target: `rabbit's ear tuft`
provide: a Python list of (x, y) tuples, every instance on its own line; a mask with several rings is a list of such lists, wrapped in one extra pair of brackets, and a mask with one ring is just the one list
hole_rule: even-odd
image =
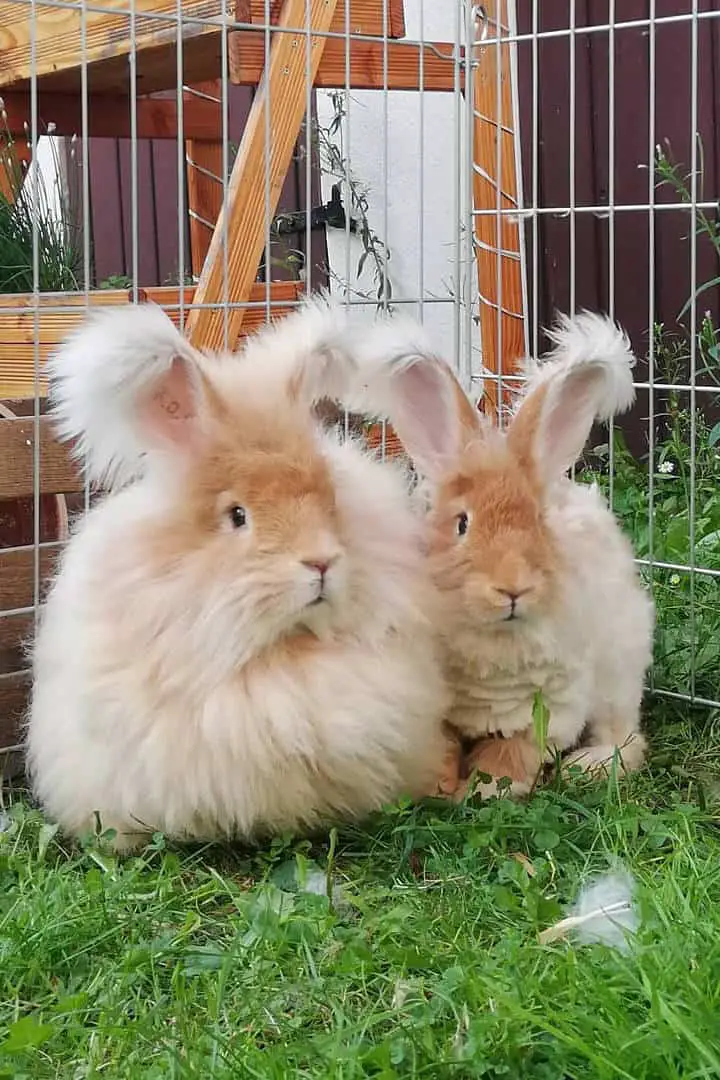
[(579, 459), (596, 419), (605, 420), (628, 409), (634, 400), (632, 373), (634, 359), (626, 335), (610, 320), (602, 316), (584, 312), (571, 319), (561, 317), (551, 335), (556, 347), (546, 362), (537, 367), (530, 381), (528, 391), (508, 429), (508, 441), (517, 456), (543, 479), (551, 481), (561, 476)]

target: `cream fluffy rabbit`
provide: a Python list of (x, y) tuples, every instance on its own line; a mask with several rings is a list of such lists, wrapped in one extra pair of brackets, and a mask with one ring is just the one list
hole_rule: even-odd
[(374, 460), (357, 445), (321, 431), (313, 419), (312, 402), (338, 393), (353, 367), (353, 336), (338, 309), (317, 301), (249, 340), (240, 356), (206, 357), (195, 352), (159, 309), (149, 305), (107, 311), (88, 322), (54, 359), (50, 374), (60, 435), (76, 440), (90, 479), (114, 487), (77, 525), (44, 608), (34, 652), (34, 684), (27, 736), (30, 775), (39, 801), (68, 834), (82, 834), (99, 815), (103, 827), (116, 829), (118, 848), (133, 848), (155, 829), (175, 838), (251, 837), (272, 830), (303, 828), (336, 817), (361, 815), (402, 794), (421, 795), (433, 788), (444, 750), (441, 722), (449, 704), (433, 631), (433, 597), (422, 550), (422, 524), (413, 510), (403, 472)]
[(645, 742), (638, 725), (644, 678), (651, 656), (654, 608), (636, 573), (631, 547), (597, 488), (572, 483), (565, 474), (581, 453), (595, 418), (604, 419), (628, 408), (633, 401), (632, 358), (627, 339), (611, 320), (585, 312), (572, 319), (561, 319), (553, 335), (556, 350), (544, 362), (530, 370), (528, 390), (504, 433), (484, 423), (447, 367), (415, 330), (395, 331), (385, 344), (385, 383), (368, 384), (371, 398), (382, 390), (382, 407), (430, 485), (431, 562), (436, 582), (449, 604), (446, 640), (454, 701), (449, 718), (456, 731), (478, 741), (467, 765), (496, 778), (508, 776), (516, 793), (528, 792), (541, 767), (540, 750), (533, 735), (532, 709), (535, 692), (541, 690), (549, 709), (548, 754), (575, 750), (569, 759), (587, 768), (606, 767), (618, 751), (625, 768), (634, 769), (644, 761)]

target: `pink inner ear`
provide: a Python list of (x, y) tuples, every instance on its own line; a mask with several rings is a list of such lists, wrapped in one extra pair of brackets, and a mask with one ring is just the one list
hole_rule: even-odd
[(142, 424), (153, 438), (163, 441), (169, 441), (177, 445), (187, 444), (191, 438), (195, 428), (194, 422), (197, 416), (197, 391), (188, 362), (179, 357), (174, 357), (170, 368), (155, 384), (150, 394), (141, 406), (140, 412)]
[(403, 444), (422, 471), (431, 477), (441, 471), (446, 462), (455, 455), (458, 439), (458, 422), (453, 400), (451, 380), (435, 362), (421, 362), (413, 365), (397, 376), (399, 387), (397, 412), (392, 421)]

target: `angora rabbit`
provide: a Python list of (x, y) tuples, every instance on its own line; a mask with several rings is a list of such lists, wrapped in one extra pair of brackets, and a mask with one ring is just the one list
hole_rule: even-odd
[[(454, 702), (449, 718), (456, 731), (478, 741), (466, 764), (494, 778), (510, 777), (514, 793), (528, 793), (543, 763), (531, 720), (536, 692), (540, 690), (549, 709), (548, 755), (575, 749), (568, 759), (588, 769), (607, 767), (617, 752), (626, 770), (642, 765), (646, 745), (638, 726), (645, 674), (651, 659), (654, 608), (636, 573), (631, 547), (597, 488), (572, 482), (565, 474), (580, 455), (595, 418), (606, 419), (630, 407), (633, 400), (632, 357), (627, 338), (608, 318), (584, 312), (573, 319), (561, 318), (553, 334), (555, 349), (545, 362), (530, 370), (527, 392), (504, 433), (483, 421), (446, 364), (437, 358), (416, 329), (388, 332), (383, 354), (384, 375), (368, 385), (429, 483), (430, 556), (434, 577), (447, 602), (446, 645)], [(480, 790), (494, 792), (495, 782)]]
[(119, 849), (133, 849), (157, 829), (174, 838), (250, 837), (365, 814), (402, 793), (418, 797), (433, 789), (444, 751), (441, 722), (449, 703), (434, 632), (434, 596), (422, 547), (422, 529), (401, 470), (375, 460), (358, 445), (321, 430), (312, 413), (313, 401), (338, 394), (353, 371), (353, 337), (339, 310), (321, 301), (309, 305), (249, 340), (240, 355), (208, 357), (195, 351), (160, 309), (150, 305), (111, 310), (94, 316), (52, 361), (50, 375), (60, 436), (76, 440), (90, 479), (113, 488), (77, 524), (45, 604), (34, 652), (34, 684), (27, 736), (29, 768), (36, 794), (50, 815), (71, 835), (91, 829), (98, 813), (103, 828), (114, 828)]

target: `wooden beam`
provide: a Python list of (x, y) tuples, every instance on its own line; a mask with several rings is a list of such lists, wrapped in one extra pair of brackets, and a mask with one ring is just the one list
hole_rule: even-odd
[(4, 675), (21, 670), (26, 666), (23, 644), (27, 640), (33, 629), (33, 618), (31, 614), (7, 616), (0, 615), (0, 675)]
[[(30, 691), (30, 673), (16, 673), (0, 678), (0, 753), (8, 747), (21, 744), (23, 740), (22, 729)], [(0, 772), (4, 779), (22, 772), (22, 758), (18, 755), (10, 755), (10, 761), (3, 752), (0, 758)]]
[[(357, 0), (349, 0), (349, 28), (350, 34), (383, 37), (385, 25), (389, 38), (402, 38), (405, 34), (403, 0)], [(245, 0), (238, 10), (245, 8), (248, 15), (242, 18), (237, 14), (237, 21), (247, 21), (254, 24), (265, 25), (265, 0)], [(330, 28), (332, 32), (344, 34), (346, 30), (346, 4), (343, 2), (338, 5)], [(274, 26), (278, 23), (282, 6), (282, 0), (270, 0), (270, 21)], [(305, 16), (296, 28), (302, 30), (305, 25)], [(387, 16), (383, 11), (387, 6)]]
[[(0, 399), (26, 399), (35, 396), (35, 347), (36, 335), (35, 307), (39, 308), (37, 335), (41, 367), (52, 353), (85, 318), (85, 296), (81, 293), (42, 294), (35, 300), (31, 294), (0, 294)], [(271, 282), (271, 309), (274, 317), (287, 313), (300, 294), (301, 285), (296, 282)], [(256, 284), (250, 290), (250, 302), (260, 305), (246, 310), (242, 333), (249, 333), (260, 328), (265, 322), (265, 284)], [(166, 308), (170, 317), (177, 325), (179, 317), (180, 290), (175, 286), (144, 289), (145, 297)], [(126, 290), (97, 290), (89, 293), (90, 305), (105, 306), (128, 303), (132, 297)], [(195, 296), (195, 289), (187, 287), (183, 292), (186, 314)], [(46, 379), (41, 374), (40, 393), (43, 397), (47, 391)], [(32, 493), (32, 481), (25, 491)], [(4, 459), (0, 456), (0, 475)]]
[(526, 352), (520, 237), (517, 215), (518, 201), (510, 44), (502, 41), (508, 37), (507, 0), (489, 0), (484, 6), (490, 23), (488, 37), (478, 48), (479, 65), (475, 68), (473, 85), (474, 123), (474, 165), (473, 182), (474, 224), (479, 290), (479, 309), (483, 366), (490, 375), (484, 381), (483, 410), (496, 419), (498, 410), (511, 403), (511, 387), (505, 385), (499, 394), (499, 380), (491, 376), (516, 373), (518, 361)]
[(222, 179), (223, 161), (223, 147), (221, 142), (187, 140), (186, 145), (186, 165), (192, 272), (195, 277), (200, 276), (210, 245), (216, 221), (222, 209), (223, 193)]
[[(420, 46), (411, 42), (389, 41), (387, 45), (387, 87), (391, 90), (419, 90), (452, 92), (455, 87), (455, 74), (456, 64), (453, 44), (448, 42), (426, 43), (423, 50), (423, 77), (421, 82), (420, 61)], [(235, 31), (228, 35), (228, 51), (231, 82), (240, 85), (258, 85), (265, 62), (263, 33), (252, 31)], [(350, 65), (350, 88), (355, 89), (383, 89), (385, 85), (385, 43), (351, 38), (349, 43)], [(346, 84), (346, 40), (332, 38), (327, 40), (322, 58), (314, 79), (315, 88), (343, 88)], [(461, 87), (464, 82), (461, 70)]]
[[(0, 612), (30, 607), (34, 604), (34, 580), (35, 550), (33, 546), (0, 551)], [(64, 545), (60, 543), (39, 545), (39, 574), (40, 582), (46, 585), (54, 569), (58, 556)]]
[[(131, 101), (129, 96), (90, 95), (88, 101), (88, 137), (106, 137), (129, 138), (131, 133)], [(61, 136), (82, 135), (82, 100), (80, 94), (56, 94), (41, 92), (38, 96), (39, 135), (47, 133), (49, 124), (54, 124), (54, 134)], [(147, 96), (137, 98), (137, 134), (139, 138), (168, 139), (177, 137), (177, 104), (176, 95), (164, 98)], [(218, 138), (221, 131), (221, 104), (185, 92), (183, 96), (183, 133), (187, 138), (209, 140)], [(31, 110), (29, 91), (10, 91), (3, 94), (9, 131), (17, 138), (26, 138), (26, 125), (30, 124)]]
[[(222, 208), (223, 190), (222, 178), (223, 170), (223, 147), (220, 138), (220, 126), (213, 140), (190, 139), (185, 142), (188, 209), (189, 215), (192, 272), (196, 278), (201, 274), (216, 222)], [(222, 86), (220, 80), (202, 84), (198, 89), (218, 100), (222, 99)]]
[[(129, 15), (116, 10), (129, 8), (125, 0), (104, 0), (105, 11), (85, 10), (85, 40), (83, 49), (81, 7), (63, 7), (23, 4), (7, 0), (0, 3), (0, 87), (65, 71), (77, 72), (84, 57), (89, 65), (119, 57), (126, 59), (132, 48)], [(178, 31), (176, 16), (178, 7), (177, 0), (135, 0), (135, 43), (138, 59), (145, 49), (162, 45), (176, 48)], [(211, 34), (219, 37), (219, 24), (205, 21), (191, 22), (192, 17), (202, 20), (220, 20), (223, 14), (222, 0), (182, 0), (183, 39)], [(34, 36), (34, 57), (30, 46)]]
[[(32, 495), (35, 487), (34, 454), (36, 439), (36, 425), (33, 418), (0, 419), (0, 499), (12, 499)], [(84, 491), (84, 486), (76, 465), (72, 460), (67, 446), (56, 440), (50, 417), (42, 416), (38, 420), (37, 433), (39, 437), (40, 459), (37, 490), (39, 494), (56, 494)]]
[[(9, 203), (14, 203), (18, 193), (19, 187), (22, 182), (22, 175), (18, 175), (14, 169), (6, 169), (0, 165), (0, 193)], [(32, 149), (23, 138), (14, 142), (13, 155), (22, 166), (28, 167), (32, 159)], [(0, 136), (0, 153), (6, 152), (7, 140)]]
[[(225, 204), (218, 218), (206, 261), (196, 291), (196, 303), (219, 303), (225, 294), (239, 301), (249, 295), (265, 242), (266, 214), (274, 215), (306, 108), (306, 70), (314, 78), (328, 41), (326, 37), (314, 35), (309, 40), (305, 34), (274, 33), (262, 82), (254, 100), (232, 171)], [(224, 311), (197, 307), (189, 314), (188, 329), (191, 338), (199, 347), (220, 348), (224, 345)], [(310, 0), (309, 21), (315, 31), (326, 32), (332, 21), (339, 0)], [(304, 13), (306, 0), (285, 0), (280, 21), (280, 27), (293, 26)], [(227, 322), (230, 347), (236, 342), (243, 320), (242, 308), (229, 311)], [(225, 234), (228, 239), (227, 262), (228, 278), (225, 282)], [(266, 123), (271, 134), (270, 146), (266, 145)], [(269, 206), (266, 205), (266, 184), (269, 191)], [(310, 43), (310, 57), (305, 56)]]

